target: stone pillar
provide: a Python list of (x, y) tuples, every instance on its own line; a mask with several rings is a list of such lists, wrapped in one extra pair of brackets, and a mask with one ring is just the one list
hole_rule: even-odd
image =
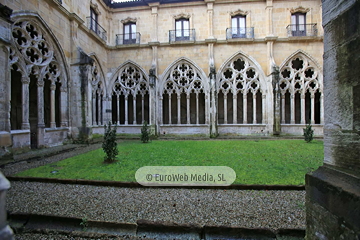
[(210, 67), (210, 72), (209, 76), (210, 80), (210, 104), (209, 102), (210, 108), (210, 137), (216, 137), (218, 136), (217, 121), (217, 106), (218, 102), (217, 98), (216, 81), (216, 76), (215, 67)]
[(88, 93), (89, 89), (89, 73), (94, 60), (86, 54), (79, 48), (77, 52), (77, 59), (74, 59), (75, 63), (71, 64), (71, 77), (72, 81), (70, 82), (69, 91), (70, 98), (69, 100), (71, 129), (72, 137), (74, 138), (78, 138), (86, 142), (90, 134), (91, 114), (91, 107), (87, 107), (92, 103)]
[(67, 86), (65, 86), (61, 85), (60, 90), (60, 126), (63, 127), (68, 127), (68, 101)]
[(37, 93), (38, 119), (37, 128), (38, 144), (37, 142), (38, 147), (44, 146), (45, 144), (44, 139), (45, 135), (45, 131), (44, 112), (44, 81), (42, 80), (38, 80), (37, 83)]
[(0, 124), (0, 157), (11, 153), (8, 149), (12, 144), (11, 132), (10, 115), (10, 100), (11, 96), (10, 87), (11, 89), (10, 74), (9, 53), (9, 48), (11, 36), (11, 27), (12, 23), (10, 19), (11, 13), (12, 15), (12, 10), (4, 5), (0, 4), (0, 77)]
[(51, 92), (50, 93), (50, 112), (51, 110), (50, 119), (50, 128), (56, 128), (55, 115), (55, 92), (56, 86), (53, 82), (50, 87)]
[(6, 217), (7, 219), (6, 212), (6, 191), (10, 188), (10, 184), (8, 180), (4, 177), (2, 173), (0, 171), (0, 239), (5, 240), (12, 240), (14, 239), (12, 230), (11, 229), (7, 224)]
[(22, 106), (23, 104), (22, 113), (22, 129), (30, 129), (29, 116), (29, 86), (30, 80), (28, 76), (23, 75), (21, 80), (22, 82)]
[(276, 135), (280, 135), (281, 131), (281, 110), (280, 112), (281, 106), (281, 94), (279, 85), (280, 75), (279, 69), (277, 66), (273, 66), (272, 72), (271, 77), (272, 75), (273, 94), (274, 98), (274, 104), (273, 106), (274, 110), (273, 130), (273, 134)]
[(360, 235), (360, 106), (360, 60), (359, 56), (360, 48), (359, 40), (360, 36), (360, 0), (323, 0), (324, 51), (324, 111), (325, 115), (324, 134), (324, 165), (314, 172), (306, 175), (306, 239), (359, 239)]

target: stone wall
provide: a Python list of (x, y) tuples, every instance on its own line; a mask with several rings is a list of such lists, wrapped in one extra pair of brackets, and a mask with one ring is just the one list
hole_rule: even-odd
[(360, 34), (360, 1), (356, 0), (346, 1), (323, 0), (324, 49), (324, 98), (325, 104), (324, 147), (324, 166), (306, 176), (306, 185), (307, 197), (306, 201), (307, 213), (307, 228), (306, 233), (307, 239), (359, 239), (360, 235), (360, 160), (360, 103), (359, 92), (360, 88), (359, 69), (360, 60), (358, 54), (360, 50), (359, 40)]
[[(295, 53), (301, 53), (303, 57), (313, 62), (319, 75), (318, 81), (322, 87), (322, 41), (321, 4), (320, 0), (296, 1), (271, 0), (263, 1), (226, 1), (221, 0), (187, 1), (168, 4), (154, 2), (144, 5), (121, 8), (110, 8), (101, 0), (94, 0), (81, 2), (74, 0), (38, 0), (22, 1), (0, 0), (4, 4), (15, 11), (13, 16), (32, 16), (49, 36), (54, 36), (53, 43), (62, 59), (62, 73), (69, 83), (61, 92), (62, 119), (61, 127), (67, 128), (69, 136), (76, 138), (82, 131), (91, 135), (91, 128), (115, 118), (114, 87), (120, 70), (128, 65), (140, 69), (148, 85), (150, 96), (150, 104), (146, 103), (146, 110), (149, 114), (150, 124), (160, 132), (162, 113), (161, 102), (162, 92), (158, 87), (165, 79), (168, 70), (181, 60), (199, 70), (203, 82), (210, 86), (205, 96), (206, 102), (207, 123), (192, 131), (216, 136), (217, 114), (217, 84), (226, 64), (238, 57), (251, 61), (261, 75), (263, 101), (255, 100), (263, 106), (264, 121), (258, 126), (251, 126), (252, 123), (237, 126), (238, 134), (257, 134), (261, 132), (271, 135), (273, 131), (274, 117), (274, 108), (273, 88), (277, 83), (273, 82), (272, 70), (275, 65), (280, 66), (290, 59)], [(288, 37), (287, 27), (291, 22), (291, 12), (306, 12), (306, 23), (317, 23), (317, 36)], [(190, 41), (169, 42), (169, 31), (175, 30), (175, 20), (182, 17), (190, 19), (190, 29), (195, 29), (195, 38)], [(226, 29), (231, 27), (231, 17), (238, 14), (246, 15), (246, 28), (254, 28), (254, 35), (243, 38), (233, 38), (226, 35)], [(141, 34), (140, 42), (133, 44), (117, 44), (116, 35), (124, 33), (123, 24), (130, 21), (136, 23), (136, 31)], [(98, 15), (99, 29), (104, 29), (106, 33), (95, 31), (88, 26), (88, 19), (91, 7)], [(296, 125), (284, 125), (284, 134), (302, 134), (303, 123)], [(46, 146), (59, 144), (67, 136), (55, 137), (59, 140), (48, 141), (44, 139), (46, 130), (42, 129), (39, 144)], [(177, 133), (184, 128), (188, 133), (193, 125), (186, 128), (167, 126), (167, 131)], [(8, 109), (1, 113), (1, 122), (8, 124)], [(220, 133), (228, 134), (235, 126), (222, 126)], [(4, 71), (6, 71), (6, 50), (0, 59)], [(322, 122), (315, 127), (317, 135), (322, 135)], [(82, 64), (82, 55), (89, 57), (94, 60)], [(8, 140), (11, 133), (9, 125), (3, 134)], [(135, 125), (118, 131), (122, 132), (139, 127)], [(124, 106), (124, 100), (119, 100), (117, 107)], [(186, 98), (180, 105), (186, 108)], [(251, 98), (248, 108), (253, 108)], [(194, 103), (191, 103), (192, 111), (195, 111)], [(12, 78), (8, 72), (7, 80)], [(5, 110), (8, 100), (4, 100), (5, 106)], [(300, 108), (299, 104), (293, 108)]]

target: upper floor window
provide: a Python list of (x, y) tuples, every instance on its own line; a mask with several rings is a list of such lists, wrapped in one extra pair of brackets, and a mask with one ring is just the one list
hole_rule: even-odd
[(136, 42), (136, 23), (132, 22), (127, 22), (129, 23), (124, 24), (124, 28), (123, 43), (126, 44), (135, 44)]
[(232, 31), (232, 38), (246, 38), (246, 16), (242, 15), (232, 16), (232, 27), (231, 25)]
[(97, 33), (98, 27), (98, 15), (94, 9), (92, 8), (90, 8), (90, 29)]
[(190, 24), (189, 19), (185, 18), (179, 18), (181, 19), (177, 19), (175, 23), (176, 39), (176, 41), (189, 40), (190, 38)]
[(291, 26), (292, 36), (306, 36), (306, 13), (302, 13), (298, 12), (297, 13), (293, 13), (291, 16)]

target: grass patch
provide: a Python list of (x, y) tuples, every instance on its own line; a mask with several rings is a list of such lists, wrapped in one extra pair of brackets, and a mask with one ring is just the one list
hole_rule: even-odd
[(52, 178), (118, 181), (135, 181), (135, 173), (140, 167), (147, 166), (227, 166), (233, 168), (237, 175), (234, 184), (248, 184), (301, 185), (305, 184), (305, 174), (318, 168), (323, 162), (323, 141), (314, 141), (308, 144), (303, 140), (230, 140), (202, 141), (187, 140), (183, 141), (154, 141), (145, 145), (139, 141), (125, 141), (118, 144), (119, 153), (117, 162), (110, 164), (103, 164), (104, 154), (103, 150), (99, 149), (57, 162), (19, 173), (15, 176), (26, 176)]

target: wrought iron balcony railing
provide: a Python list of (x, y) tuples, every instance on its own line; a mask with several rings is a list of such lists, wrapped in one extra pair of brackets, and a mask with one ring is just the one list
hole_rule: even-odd
[(288, 37), (292, 37), (307, 36), (317, 36), (318, 31), (317, 28), (317, 24), (292, 24), (287, 26), (287, 31)]
[(180, 30), (170, 30), (169, 33), (169, 42), (172, 43), (170, 42), (188, 41), (195, 41), (195, 29), (182, 29)]
[(134, 44), (140, 44), (141, 34), (138, 32), (134, 33), (128, 34), (117, 34), (116, 37), (116, 45)]
[(254, 38), (254, 28), (252, 27), (242, 27), (238, 28), (227, 28), (226, 31), (226, 39), (246, 38)]
[(87, 22), (88, 28), (94, 32), (101, 38), (105, 41), (107, 41), (107, 33), (104, 28), (95, 21), (96, 20), (90, 17), (87, 17)]

